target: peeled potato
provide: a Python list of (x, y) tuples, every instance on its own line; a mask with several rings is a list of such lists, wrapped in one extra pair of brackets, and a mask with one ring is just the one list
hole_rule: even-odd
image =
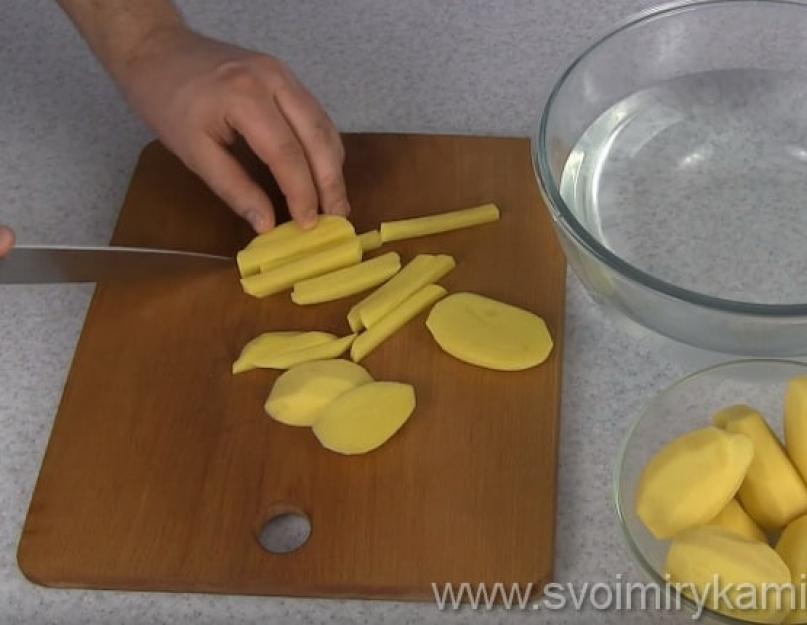
[(299, 282), (294, 285), (291, 297), (294, 302), (299, 305), (313, 304), (342, 298), (368, 289), (378, 285), (389, 279), (399, 271), (401, 266), (400, 257), (396, 252), (390, 252), (355, 265), (331, 272)]
[(791, 380), (786, 393), (784, 415), (784, 430), (787, 453), (803, 479), (807, 480), (807, 376), (801, 376)]
[[(668, 552), (666, 568), (672, 582), (694, 585), (701, 600), (705, 597), (705, 607), (744, 620), (760, 623), (781, 623), (787, 614), (791, 599), (787, 586), (791, 580), (791, 574), (783, 559), (766, 543), (741, 537), (722, 528), (711, 526), (703, 526), (686, 530), (674, 538)], [(715, 575), (718, 580), (719, 588), (727, 591), (718, 599), (715, 594)], [(756, 605), (751, 606), (748, 597), (753, 593)]]
[(352, 334), (321, 344), (317, 344), (307, 348), (275, 354), (260, 355), (252, 360), (258, 368), (287, 369), (309, 361), (333, 359), (340, 357), (350, 346), (357, 335)]
[(358, 336), (351, 347), (351, 358), (358, 363), (384, 341), (396, 332), (408, 322), (446, 294), (446, 289), (433, 283), (424, 287), (407, 299), (367, 330)]
[(389, 312), (426, 285), (434, 283), (455, 267), (455, 261), (451, 256), (445, 255), (434, 256), (425, 254), (417, 256), (404, 267), (399, 273), (354, 306), (348, 313), (348, 321), (352, 330), (357, 331), (365, 327), (370, 328)]
[(357, 236), (362, 246), (363, 251), (366, 252), (372, 251), (381, 247), (383, 243), (379, 230), (372, 230)]
[(707, 525), (717, 526), (750, 540), (758, 540), (763, 542), (767, 542), (767, 537), (761, 529), (742, 507), (736, 498), (731, 500), (717, 516), (709, 521)]
[(738, 493), (738, 498), (747, 512), (764, 530), (775, 530), (781, 528), (791, 520), (807, 511), (807, 487), (763, 417), (750, 406), (736, 405), (721, 411), (714, 416), (714, 422), (721, 425), (729, 432), (744, 434), (752, 441), (754, 450), (753, 458)]
[(496, 221), (500, 218), (499, 208), (494, 204), (486, 204), (480, 206), (428, 216), (382, 223), (380, 227), (381, 238), (385, 242), (413, 238), (440, 233)]
[(311, 254), (296, 259), (242, 279), (241, 282), (244, 292), (256, 297), (265, 297), (290, 288), (297, 282), (348, 266), (360, 263), (362, 256), (361, 244), (354, 238), (324, 248)]
[[(807, 580), (807, 515), (797, 518), (789, 523), (782, 532), (774, 548), (790, 570), (792, 583), (796, 589), (800, 589)], [(794, 609), (788, 616), (785, 623), (807, 623), (807, 598), (798, 591), (795, 595)]]
[(313, 432), (324, 447), (339, 453), (349, 455), (366, 453), (375, 449), (382, 445), (398, 431), (408, 419), (414, 410), (416, 404), (414, 388), (410, 385), (393, 382), (372, 382), (357, 387), (341, 396), (325, 408), (313, 426)]
[(316, 227), (304, 230), (291, 221), (278, 226), (269, 232), (255, 237), (249, 245), (237, 254), (237, 263), (242, 277), (247, 277), (258, 273), (262, 265), (278, 264), (287, 259), (309, 253), (337, 242), (355, 237), (355, 231), (351, 223), (343, 217), (328, 215), (319, 216)]
[(265, 404), (266, 413), (279, 422), (296, 426), (309, 426), (314, 424), (323, 409), (343, 394), (359, 386), (374, 381), (369, 373), (362, 367), (348, 360), (334, 359), (307, 362), (293, 367), (278, 377)]
[(455, 357), (468, 363), (492, 369), (509, 371), (526, 369), (542, 363), (549, 355), (553, 346), (552, 339), (543, 320), (531, 312), (474, 293), (456, 293), (450, 295), (435, 305), (428, 317), (426, 324), (435, 340), (443, 350)]
[(256, 361), (279, 356), (285, 353), (303, 350), (318, 345), (334, 341), (337, 337), (333, 334), (324, 332), (279, 331), (264, 333), (253, 339), (244, 346), (238, 359), (233, 363), (232, 370), (233, 374), (241, 373), (258, 367)]
[(654, 455), (641, 474), (636, 493), (636, 512), (650, 532), (658, 539), (667, 539), (686, 529), (707, 523), (723, 510), (739, 489), (753, 457), (753, 446), (748, 436), (730, 433), (714, 427), (706, 427), (685, 434), (670, 442)]

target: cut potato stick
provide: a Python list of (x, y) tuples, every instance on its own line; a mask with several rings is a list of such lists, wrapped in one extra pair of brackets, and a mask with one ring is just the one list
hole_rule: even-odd
[(355, 311), (351, 310), (348, 315), (348, 320), (355, 332), (357, 323), (360, 327), (370, 328), (389, 312), (406, 299), (424, 286), (436, 282), (455, 267), (455, 261), (451, 256), (445, 255), (436, 256), (423, 254), (417, 256), (389, 281), (354, 306)]
[(429, 284), (421, 289), (392, 310), (374, 325), (356, 338), (351, 347), (351, 359), (355, 362), (359, 362), (404, 325), (446, 294), (446, 290), (441, 286), (434, 284)]
[(277, 225), (271, 230), (265, 233), (259, 234), (252, 238), (244, 249), (252, 249), (269, 244), (277, 244), (278, 242), (288, 240), (290, 237), (297, 236), (299, 232), (299, 228), (294, 221), (288, 221), (281, 224)]
[(397, 273), (401, 267), (400, 255), (395, 252), (391, 252), (358, 264), (299, 282), (294, 285), (291, 297), (294, 302), (299, 305), (312, 304), (335, 300), (352, 295), (376, 286), (384, 282)]
[[(347, 314), (348, 323), (353, 332), (358, 332), (366, 327), (362, 318), (361, 309), (365, 306), (371, 305), (373, 301), (379, 300), (400, 302), (431, 281), (424, 281), (423, 275), (433, 266), (435, 256), (428, 254), (420, 254), (413, 259), (397, 274), (388, 282), (384, 284), (354, 305)], [(397, 293), (396, 298), (392, 297), (392, 293)]]
[(256, 359), (255, 363), (259, 368), (287, 369), (305, 362), (338, 358), (349, 348), (356, 337), (356, 334), (351, 334), (326, 343), (315, 345), (305, 349), (281, 353)]
[(242, 278), (257, 274), (264, 267), (280, 264), (282, 261), (317, 251), (326, 246), (355, 237), (355, 231), (351, 223), (343, 217), (325, 215), (320, 217), (316, 226), (309, 230), (303, 230), (295, 222), (288, 222), (276, 227), (272, 231), (258, 236), (245, 248), (237, 254), (237, 262)]
[(241, 280), (242, 287), (245, 292), (256, 297), (264, 297), (290, 288), (297, 282), (361, 262), (362, 255), (361, 244), (354, 238), (329, 247), (317, 252)]
[(381, 247), (383, 243), (380, 232), (377, 230), (372, 230), (357, 236), (360, 241), (364, 252), (372, 251)]
[(349, 311), (347, 315), (347, 320), (349, 326), (353, 332), (360, 332), (364, 327), (361, 320), (358, 307), (354, 306)]
[(383, 242), (407, 239), (435, 234), (450, 231), (497, 221), (500, 217), (499, 208), (494, 204), (490, 203), (476, 207), (428, 216), (382, 223), (380, 227), (380, 234)]
[(232, 369), (233, 375), (257, 368), (255, 360), (263, 357), (276, 355), (292, 351), (297, 351), (336, 340), (336, 336), (330, 333), (313, 331), (309, 332), (295, 331), (279, 331), (264, 333), (253, 339), (244, 346), (238, 359), (233, 364)]

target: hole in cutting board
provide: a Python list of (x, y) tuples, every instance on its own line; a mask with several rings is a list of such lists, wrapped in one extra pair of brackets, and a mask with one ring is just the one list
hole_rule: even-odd
[(264, 549), (273, 554), (286, 554), (296, 551), (306, 543), (311, 533), (311, 523), (307, 516), (300, 510), (290, 506), (275, 506), (273, 511), (260, 529), (258, 537), (259, 542)]

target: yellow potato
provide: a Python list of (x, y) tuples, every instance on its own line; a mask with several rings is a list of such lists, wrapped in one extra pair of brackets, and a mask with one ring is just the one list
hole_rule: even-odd
[(401, 428), (413, 412), (416, 404), (414, 388), (410, 385), (391, 382), (373, 382), (359, 386), (346, 393), (324, 408), (313, 427), (313, 432), (324, 447), (336, 452), (349, 455), (366, 453), (381, 446)]
[(796, 591), (794, 595), (794, 609), (788, 616), (784, 623), (807, 623), (807, 593), (800, 592), (801, 588), (807, 581), (807, 515), (796, 518), (790, 522), (782, 532), (777, 542), (775, 549), (790, 570), (792, 582)]
[(379, 230), (372, 230), (357, 236), (362, 246), (363, 251), (367, 252), (375, 250), (381, 247), (383, 243)]
[(294, 285), (291, 297), (296, 304), (303, 305), (319, 303), (339, 299), (368, 289), (378, 285), (389, 279), (399, 271), (401, 267), (400, 256), (393, 251), (355, 265), (299, 282)]
[(291, 221), (278, 226), (269, 232), (255, 237), (249, 245), (237, 254), (237, 263), (242, 277), (247, 277), (258, 273), (262, 265), (267, 266), (294, 257), (314, 252), (320, 248), (355, 237), (355, 231), (351, 223), (343, 217), (327, 215), (319, 216), (317, 224), (313, 229), (303, 230), (295, 223)]
[(360, 332), (364, 327), (361, 321), (359, 310), (355, 305), (348, 311), (347, 318), (348, 324), (350, 328), (353, 332)]
[[(722, 528), (711, 526), (703, 526), (686, 530), (674, 538), (667, 556), (666, 569), (673, 583), (695, 585), (698, 598), (705, 597), (704, 607), (743, 620), (760, 623), (781, 623), (787, 614), (792, 599), (789, 590), (791, 575), (787, 566), (780, 556), (766, 543), (741, 537)], [(715, 576), (717, 576), (718, 592), (715, 592)], [(722, 595), (719, 589), (726, 589)]]
[(738, 491), (753, 456), (753, 446), (748, 436), (729, 433), (714, 427), (706, 427), (685, 434), (668, 443), (652, 457), (642, 472), (636, 492), (636, 512), (650, 532), (658, 539), (668, 539), (686, 529), (705, 524), (721, 512)]
[(445, 255), (436, 256), (424, 254), (417, 256), (411, 261), (397, 274), (391, 279), (355, 305), (348, 314), (348, 321), (352, 330), (357, 331), (365, 327), (369, 328), (411, 295), (425, 286), (435, 282), (441, 278), (455, 267), (455, 261), (451, 256)]
[(373, 381), (372, 376), (362, 367), (348, 360), (334, 359), (307, 362), (293, 367), (278, 377), (265, 404), (266, 413), (279, 422), (296, 426), (310, 426), (314, 424), (322, 410), (340, 396), (356, 387)]
[(258, 368), (287, 369), (311, 361), (333, 359), (340, 357), (350, 346), (357, 335), (351, 334), (325, 343), (314, 345), (308, 348), (269, 355), (261, 355), (254, 358), (253, 362)]
[(264, 333), (253, 339), (244, 346), (238, 359), (233, 363), (232, 370), (233, 374), (241, 373), (259, 367), (254, 363), (258, 359), (277, 356), (289, 352), (297, 351), (336, 340), (337, 336), (324, 332), (279, 331)]
[(399, 305), (371, 327), (357, 337), (351, 347), (351, 358), (356, 362), (361, 360), (404, 325), (446, 294), (446, 290), (439, 285), (431, 284), (424, 287)]
[(385, 242), (413, 238), (440, 233), (496, 221), (501, 217), (498, 207), (494, 204), (486, 204), (476, 207), (417, 218), (382, 223), (380, 227), (381, 238)]
[(359, 263), (362, 257), (361, 244), (354, 238), (334, 245), (260, 273), (241, 279), (243, 290), (247, 293), (256, 297), (263, 297), (274, 294), (292, 287), (294, 283), (345, 267)]
[(474, 293), (455, 293), (445, 298), (432, 309), (426, 324), (435, 340), (444, 351), (457, 358), (471, 364), (492, 369), (509, 371), (526, 369), (542, 363), (549, 355), (553, 346), (552, 338), (543, 320), (531, 312)]
[(788, 455), (803, 479), (807, 480), (807, 376), (801, 376), (791, 380), (786, 393), (784, 415), (784, 425), (785, 443)]
[(738, 498), (747, 512), (763, 529), (770, 531), (781, 528), (791, 520), (807, 511), (807, 487), (763, 417), (750, 406), (736, 405), (719, 412), (714, 416), (714, 423), (722, 425), (727, 431), (746, 435), (753, 442), (754, 456), (738, 494)]
[(721, 512), (707, 523), (707, 525), (717, 526), (750, 540), (758, 540), (763, 542), (767, 542), (767, 536), (742, 507), (736, 498), (730, 501)]

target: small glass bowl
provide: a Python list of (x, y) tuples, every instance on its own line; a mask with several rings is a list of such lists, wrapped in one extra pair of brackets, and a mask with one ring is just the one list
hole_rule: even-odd
[[(664, 567), (669, 541), (661, 541), (652, 536), (635, 513), (635, 492), (641, 473), (652, 456), (662, 447), (680, 435), (710, 425), (712, 415), (721, 409), (740, 402), (751, 405), (764, 415), (781, 440), (784, 398), (788, 382), (795, 377), (807, 374), (807, 364), (783, 360), (750, 359), (731, 362), (708, 368), (682, 379), (656, 396), (629, 429), (616, 463), (614, 474), (614, 490), (617, 514), (624, 538), (634, 558), (652, 581), (664, 589)], [(717, 613), (704, 611), (704, 616), (718, 623), (745, 623)], [(682, 597), (682, 604), (689, 610), (694, 611), (694, 603)]]

